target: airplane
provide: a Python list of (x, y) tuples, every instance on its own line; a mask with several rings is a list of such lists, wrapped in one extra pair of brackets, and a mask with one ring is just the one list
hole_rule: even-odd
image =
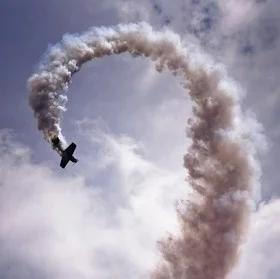
[(69, 161), (74, 162), (72, 163), (77, 163), (78, 161), (73, 155), (74, 152), (76, 148), (76, 144), (75, 143), (71, 143), (66, 149), (63, 149), (60, 139), (56, 136), (51, 140), (52, 142), (53, 148), (56, 149), (62, 158), (61, 159), (60, 166), (61, 168), (65, 168)]

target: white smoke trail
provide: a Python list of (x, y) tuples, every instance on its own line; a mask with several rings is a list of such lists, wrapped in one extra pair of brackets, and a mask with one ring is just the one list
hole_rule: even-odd
[(181, 224), (181, 234), (179, 238), (171, 237), (160, 245), (163, 257), (162, 261), (152, 274), (152, 278), (201, 279), (216, 279), (225, 278), (237, 259), (239, 245), (246, 229), (252, 185), (258, 181), (257, 164), (255, 160), (255, 148), (244, 135), (242, 127), (243, 120), (235, 87), (228, 80), (222, 70), (209, 63), (199, 63), (191, 55), (178, 36), (170, 31), (158, 32), (153, 30), (148, 24), (137, 24), (119, 25), (112, 28), (95, 28), (79, 36), (71, 35), (65, 35), (61, 43), (51, 48), (47, 54), (38, 72), (29, 79), (28, 84), (30, 91), (30, 103), (38, 122), (38, 127), (43, 133), (45, 138), (49, 141), (55, 136), (61, 136), (60, 121), (61, 114), (65, 109), (66, 97), (65, 92), (71, 81), (71, 77), (85, 62), (108, 55), (117, 54), (128, 52), (135, 56), (141, 55), (154, 60), (157, 72), (167, 69), (175, 75), (179, 75), (192, 100), (194, 117), (189, 122), (189, 135), (192, 139), (192, 145), (184, 159), (184, 165), (188, 173), (188, 182), (194, 190), (193, 195), (183, 201), (178, 209), (178, 214)]

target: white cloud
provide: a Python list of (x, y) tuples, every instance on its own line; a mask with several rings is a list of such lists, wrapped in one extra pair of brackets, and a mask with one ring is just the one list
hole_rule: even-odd
[(279, 223), (280, 207), (280, 200), (274, 200), (266, 204), (261, 205), (258, 211), (254, 213), (251, 219), (251, 224), (246, 243), (242, 247), (240, 252), (241, 256), (239, 263), (230, 277), (232, 279), (242, 278), (259, 279), (266, 279), (268, 278), (273, 279), (279, 278), (280, 267), (279, 266), (280, 258), (279, 254), (280, 236), (280, 227)]
[(103, 185), (103, 189), (86, 183), (84, 176), (63, 174), (58, 170), (52, 170), (39, 164), (34, 164), (30, 158), (31, 151), (14, 141), (8, 132), (1, 132), (0, 141), (0, 242), (1, 249), (0, 256), (0, 265), (2, 276), (15, 279), (34, 278), (74, 278), (89, 279), (118, 278), (142, 278), (154, 267), (158, 259), (156, 241), (167, 235), (167, 231), (176, 232), (178, 227), (175, 210), (175, 202), (184, 192), (185, 184), (181, 173), (172, 173), (161, 169), (141, 156), (138, 145), (131, 139), (123, 136), (117, 137), (103, 131), (94, 132), (94, 136), (98, 135), (102, 151), (108, 163), (102, 165), (106, 170), (106, 175), (110, 176), (110, 185)]
[(256, 1), (252, 0), (245, 0), (247, 1), (239, 0), (228, 0), (226, 1), (222, 0), (218, 0), (217, 2), (220, 9), (222, 13), (222, 20), (221, 25), (224, 30), (224, 32), (235, 32), (242, 28), (246, 25), (253, 21), (257, 16), (259, 12), (259, 6)]

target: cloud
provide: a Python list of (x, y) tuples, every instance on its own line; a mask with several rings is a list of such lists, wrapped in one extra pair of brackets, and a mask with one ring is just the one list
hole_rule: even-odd
[[(212, 1), (218, 9), (213, 16), (207, 17), (203, 11), (203, 4), (197, 4), (196, 8), (192, 7), (188, 1), (184, 1), (187, 8), (182, 10), (181, 1), (172, 2), (168, 1), (156, 1), (160, 4), (161, 12), (157, 13), (146, 1), (130, 1), (128, 6), (138, 10), (145, 11), (145, 17), (137, 16), (127, 8), (125, 20), (147, 20), (155, 25), (163, 25), (167, 14), (170, 21), (169, 26), (182, 35), (187, 37), (187, 32), (200, 29), (198, 28), (205, 17), (213, 19), (212, 27), (199, 33), (198, 39), (211, 54), (227, 66), (231, 75), (240, 82), (242, 87), (247, 91), (247, 96), (243, 106), (253, 108), (259, 118), (265, 125), (266, 132), (269, 137), (273, 147), (266, 157), (263, 177), (260, 182), (266, 186), (261, 190), (265, 194), (263, 198), (271, 197), (274, 193), (279, 194), (278, 168), (279, 164), (279, 120), (279, 102), (278, 93), (279, 83), (277, 74), (279, 70), (279, 48), (277, 42), (279, 41), (278, 18), (276, 14), (279, 9), (279, 1), (219, 1)], [(274, 201), (262, 206), (252, 217), (250, 231), (246, 242), (242, 248), (240, 263), (234, 272), (231, 278), (250, 278), (254, 279), (277, 278), (279, 273), (278, 267), (280, 260), (278, 256), (279, 245), (277, 219), (279, 215), (279, 201)], [(191, 1), (201, 3), (207, 1)], [(256, 137), (252, 140), (258, 141)], [(135, 6), (140, 6), (140, 9)]]
[[(99, 139), (100, 150), (105, 162), (100, 162), (110, 179), (103, 184), (97, 185), (86, 183), (86, 176), (61, 173), (58, 169), (52, 170), (43, 165), (33, 163), (31, 150), (19, 143), (6, 131), (0, 132), (0, 205), (0, 273), (5, 279), (46, 278), (70, 278), (93, 279), (112, 278), (112, 274), (117, 278), (143, 278), (158, 260), (157, 241), (166, 235), (168, 231), (176, 232), (178, 227), (175, 210), (175, 202), (184, 191), (185, 183), (181, 174), (166, 172), (142, 157), (138, 144), (127, 136), (115, 136), (103, 130), (95, 131), (89, 122), (83, 126), (87, 134)], [(81, 158), (82, 162), (88, 158)]]
[[(84, 210), (80, 209), (74, 210), (80, 212), (81, 219), (85, 218), (85, 222), (89, 222), (88, 218), (84, 217), (84, 211), (88, 212), (88, 207), (92, 207), (91, 203), (95, 203), (97, 208), (101, 208), (102, 210), (100, 214), (103, 218), (103, 214), (107, 216), (109, 211), (112, 215), (115, 223), (119, 220), (130, 219), (130, 225), (124, 228), (133, 226), (134, 228), (133, 222), (135, 215), (136, 209), (139, 210), (138, 208), (131, 207), (132, 199), (131, 197), (134, 197), (139, 201), (137, 194), (138, 194), (137, 189), (140, 188), (142, 189), (142, 184), (138, 182), (134, 182), (135, 176), (140, 178), (141, 181), (143, 181), (143, 176), (147, 176), (149, 179), (154, 176), (152, 176), (150, 170), (155, 170), (159, 177), (164, 172), (162, 172), (152, 164), (146, 160), (143, 160), (141, 148), (139, 151), (139, 144), (135, 142), (129, 138), (125, 136), (121, 136), (117, 137), (109, 133), (108, 137), (101, 137), (99, 144), (103, 145), (102, 146), (101, 151), (100, 158), (98, 158), (97, 165), (100, 164), (101, 168), (112, 168), (112, 175), (109, 176), (113, 179), (109, 181), (108, 180), (108, 184), (104, 191), (101, 190), (99, 188), (92, 194), (91, 191), (88, 193), (84, 192), (84, 189), (88, 188), (89, 185), (85, 182), (83, 177), (77, 182), (81, 187), (84, 194), (81, 198), (83, 200), (82, 204), (87, 205)], [(93, 245), (91, 245), (95, 247), (86, 249), (85, 254), (85, 262), (89, 262), (88, 272), (86, 268), (78, 268), (78, 271), (72, 270), (67, 273), (64, 270), (60, 271), (62, 265), (58, 264), (55, 267), (51, 266), (46, 273), (52, 278), (59, 275), (66, 275), (70, 278), (70, 273), (79, 276), (90, 276), (92, 271), (92, 267), (91, 262), (89, 259), (95, 257), (94, 262), (94, 271), (93, 276), (98, 276), (95, 278), (102, 278), (102, 276), (110, 276), (109, 273), (104, 272), (104, 266), (109, 265), (110, 267), (110, 272), (113, 271), (119, 277), (123, 276), (123, 268), (126, 269), (125, 275), (128, 276), (134, 272), (138, 273), (141, 268), (136, 264), (135, 264), (138, 260), (137, 256), (131, 257), (133, 259), (132, 263), (127, 259), (126, 252), (130, 255), (129, 251), (124, 251), (123, 254), (118, 251), (114, 253), (118, 255), (118, 259), (110, 257), (112, 249), (111, 251), (108, 247), (108, 250), (104, 249), (106, 245), (101, 248), (98, 245), (98, 249)], [(187, 18), (188, 14), (186, 12), (184, 17), (183, 17), (179, 8), (175, 12), (171, 9), (163, 9), (161, 6), (161, 12), (157, 11), (151, 12), (152, 10), (139, 9), (139, 11), (135, 8), (134, 8), (135, 13), (138, 13), (140, 19), (147, 19), (152, 13), (154, 18), (154, 16), (161, 17), (160, 22), (164, 22), (164, 18), (172, 19), (172, 14), (176, 17), (172, 21), (173, 26), (182, 28), (182, 30), (187, 23), (182, 19)], [(264, 61), (270, 60), (266, 57), (274, 57), (275, 55), (268, 54), (268, 56), (264, 55), (265, 56), (259, 55), (259, 67), (249, 67), (248, 64), (240, 66), (239, 63), (244, 61), (244, 57), (240, 55), (239, 51), (241, 48), (242, 43), (240, 39), (240, 41), (233, 41), (234, 53), (232, 56), (232, 61), (236, 60), (234, 61), (233, 68), (237, 65), (236, 72), (240, 71), (241, 75), (243, 73), (246, 80), (248, 76), (256, 74), (256, 68), (262, 68)], [(240, 32), (240, 28), (244, 28), (244, 23), (252, 23), (252, 17), (249, 21), (245, 16), (246, 13), (240, 14), (237, 8), (241, 1), (236, 1), (236, 5), (233, 10), (228, 9), (229, 6), (223, 7), (224, 15), (224, 20), (228, 23), (224, 26), (228, 29), (232, 29), (236, 31)], [(98, 230), (95, 235), (103, 234), (105, 238), (104, 242), (109, 245), (110, 248), (116, 244), (110, 243), (109, 238), (114, 238), (117, 234), (110, 233), (107, 223), (102, 233)], [(28, 262), (30, 272), (37, 274), (36, 278), (40, 278), (39, 274), (41, 269), (42, 268), (38, 268), (39, 264), (33, 262), (33, 257), (32, 261)], [(20, 256), (13, 255), (13, 261), (16, 261), (18, 269), (22, 272), (23, 268), (22, 269), (23, 264), (26, 264)], [(199, 26), (202, 18), (203, 18), (199, 12), (198, 15), (192, 19), (190, 16), (190, 21), (192, 22), (192, 26)], [(118, 208), (120, 208), (121, 203), (121, 207), (126, 209), (125, 213), (120, 212), (117, 218), (112, 211), (111, 205), (118, 213)], [(65, 212), (67, 212), (68, 204), (76, 201), (76, 196), (75, 199), (69, 198), (63, 207)], [(97, 222), (93, 224), (87, 224), (87, 227), (91, 227), (95, 228), (98, 223), (96, 215), (92, 214), (91, 218)], [(228, 59), (227, 55), (230, 54), (231, 48), (225, 48), (225, 51), (221, 53), (224, 59)], [(221, 38), (220, 36), (219, 29), (215, 29), (211, 36), (215, 37), (217, 34), (217, 37)], [(56, 175), (49, 170), (44, 168), (44, 171), (50, 172), (49, 174), (52, 179), (53, 175), (55, 180), (57, 179)], [(255, 48), (256, 44), (255, 40), (259, 36), (254, 36), (252, 40), (252, 47)], [(25, 160), (30, 155), (26, 155), (22, 156), (16, 156), (21, 160)], [(94, 195), (94, 199), (88, 202), (86, 198), (90, 195)], [(265, 70), (258, 71), (258, 76), (263, 76)], [(257, 88), (261, 86), (258, 81), (255, 85), (257, 91), (262, 91)], [(28, 171), (33, 170), (33, 167), (38, 168), (30, 161), (31, 166)], [(143, 171), (138, 174), (138, 169), (140, 166), (143, 167)], [(66, 180), (60, 181), (64, 184), (71, 183)], [(48, 200), (46, 207), (50, 206), (53, 204)], [(58, 259), (55, 254), (54, 262), (58, 263)], [(88, 236), (88, 238), (85, 238), (87, 243), (91, 243)], [(154, 202), (154, 198), (152, 194), (152, 199), (148, 204)], [(80, 236), (84, 234), (79, 231), (76, 234)], [(132, 10), (127, 9), (127, 14), (131, 15), (130, 12)], [(8, 274), (11, 278), (15, 278), (15, 275)], [(111, 194), (105, 192), (109, 190), (114, 192)], [(100, 261), (96, 258), (100, 258), (100, 255), (104, 255)], [(23, 147), (24, 152), (31, 153)], [(123, 190), (119, 192), (115, 191), (115, 189), (121, 189)], [(47, 257), (43, 256), (43, 260), (45, 263)], [(260, 97), (261, 103), (265, 103), (262, 97), (261, 99)], [(166, 17), (167, 10), (171, 13)], [(104, 198), (107, 193), (110, 198)], [(109, 217), (104, 217), (103, 220), (108, 220)], [(130, 241), (134, 241), (134, 237), (136, 233), (133, 233), (133, 239)], [(265, 36), (263, 41), (268, 41)], [(44, 176), (48, 181), (49, 176)], [(55, 185), (59, 187), (58, 183), (54, 182)], [(147, 196), (150, 192), (150, 190), (147, 190)], [(143, 209), (143, 207), (140, 202), (140, 208)], [(124, 235), (120, 233), (120, 239)], [(141, 250), (141, 248), (135, 249), (135, 251)], [(110, 206), (107, 205), (109, 199), (110, 203)], [(108, 261), (104, 261), (104, 258), (109, 259)], [(147, 189), (150, 187), (146, 186), (143, 188)], [(89, 235), (93, 232), (90, 229)], [(270, 30), (269, 28), (265, 28), (264, 30)], [(219, 51), (223, 48), (221, 47), (217, 50)], [(255, 94), (253, 94), (252, 98), (255, 98)], [(134, 188), (133, 185), (140, 186)], [(136, 194), (132, 191), (136, 189)], [(149, 215), (149, 210), (147, 210), (147, 215)], [(47, 227), (52, 227), (48, 223)], [(179, 7), (176, 4), (172, 6)], [(273, 69), (272, 73), (277, 71)], [(273, 95), (273, 99), (277, 98)], [(273, 102), (274, 106), (277, 102)], [(267, 114), (267, 110), (264, 110), (266, 114)], [(17, 150), (19, 150), (16, 142)], [(12, 205), (16, 205), (15, 201)], [(153, 238), (153, 241), (150, 243), (155, 243)], [(147, 269), (146, 265), (143, 269)], [(152, 8), (152, 5), (147, 8)], [(209, 30), (206, 30), (208, 35)], [(7, 171), (4, 168), (3, 172)], [(122, 189), (122, 184), (125, 189)], [(129, 219), (128, 216), (133, 216)], [(63, 250), (64, 245), (60, 250)], [(100, 193), (100, 190), (102, 192), (102, 196)], [(267, 32), (263, 31), (262, 34)], [(130, 239), (130, 237), (129, 236), (126, 238)], [(233, 3), (231, 0), (229, 3)], [(247, 6), (247, 12), (249, 9)], [(261, 42), (259, 45), (263, 45)], [(115, 203), (111, 203), (112, 200)], [(127, 245), (133, 247), (133, 245)], [(98, 250), (98, 253), (94, 252)], [(54, 232), (55, 237), (57, 236)], [(30, 276), (25, 275), (29, 278)], [(254, 76), (252, 80), (254, 81)], [(156, 182), (158, 180), (155, 178)], [(118, 262), (120, 262), (119, 267)], [(164, 108), (161, 110), (164, 111)], [(108, 133), (105, 133), (106, 136)], [(27, 271), (24, 272), (27, 274)], [(168, 6), (166, 3), (166, 7)], [(107, 203), (104, 205), (103, 203)], [(53, 224), (51, 220), (51, 224)], [(68, 246), (68, 244), (64, 246)], [(143, 228), (144, 231), (144, 225)]]
[[(262, 189), (263, 199), (269, 199), (274, 195), (279, 195), (278, 178), (278, 170), (280, 151), (278, 147), (279, 140), (279, 123), (278, 119), (279, 111), (279, 80), (277, 74), (280, 70), (279, 47), (279, 19), (277, 15), (279, 8), (279, 1), (275, 0), (267, 1), (222, 1), (218, 0), (212, 1), (176, 1), (176, 3), (162, 0), (156, 2), (160, 7), (161, 13), (157, 13), (147, 1), (128, 1), (130, 6), (137, 5), (143, 6), (147, 11), (148, 21), (155, 26), (165, 25), (164, 19), (167, 15), (170, 20), (168, 26), (187, 40), (195, 36), (198, 43), (217, 60), (226, 66), (231, 77), (238, 81), (247, 95), (243, 103), (244, 110), (248, 108), (254, 111), (257, 117), (263, 125), (266, 134), (269, 139), (271, 148), (266, 156), (262, 156), (263, 170), (263, 184), (267, 185)], [(200, 28), (204, 21), (211, 22), (211, 28)], [(130, 21), (141, 20), (135, 17), (133, 13), (129, 13)], [(118, 16), (124, 21), (121, 11)]]
[(240, 252), (241, 254), (241, 258), (238, 265), (229, 278), (230, 279), (244, 278), (259, 279), (274, 279), (279, 278), (279, 274), (280, 270), (279, 266), (280, 258), (279, 254), (280, 236), (279, 218), (280, 210), (280, 199), (261, 205), (259, 210), (254, 213), (251, 219), (251, 225), (247, 240), (242, 247)]
[(215, 23), (217, 12), (215, 1), (203, 1), (181, 0), (177, 0), (176, 3), (164, 0), (150, 1), (145, 0), (140, 2), (138, 1), (123, 0), (115, 7), (120, 19), (124, 21), (142, 21), (144, 20), (149, 22), (154, 26), (168, 26), (183, 36), (188, 35), (187, 33), (192, 33), (198, 35), (201, 33), (205, 34), (212, 28)]
[(222, 19), (222, 23), (224, 31), (229, 32), (235, 32), (239, 30), (240, 28), (244, 28), (244, 25), (246, 25), (253, 21), (257, 16), (259, 12), (260, 12), (258, 3), (254, 0), (249, 0), (245, 1), (239, 0), (227, 0), (229, 1), (218, 0), (217, 2), (218, 6), (221, 11)]

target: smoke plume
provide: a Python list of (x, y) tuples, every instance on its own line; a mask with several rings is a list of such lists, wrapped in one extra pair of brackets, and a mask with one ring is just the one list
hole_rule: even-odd
[(155, 63), (156, 71), (169, 70), (173, 75), (180, 76), (182, 84), (190, 96), (193, 104), (193, 117), (188, 123), (188, 133), (192, 140), (192, 144), (184, 158), (184, 165), (187, 171), (187, 181), (193, 190), (192, 194), (181, 201), (177, 207), (181, 231), (179, 235), (160, 242), (160, 249), (162, 253), (162, 260), (152, 273), (151, 277), (157, 279), (173, 278), (178, 279), (220, 279), (225, 278), (236, 262), (238, 255), (238, 247), (245, 233), (249, 210), (249, 204), (252, 185), (256, 182), (255, 149), (244, 135), (243, 131), (240, 127), (244, 120), (241, 112), (238, 98), (237, 89), (228, 79), (224, 71), (205, 58), (201, 59), (198, 55), (192, 56), (192, 52), (184, 45), (179, 36), (168, 30), (160, 32), (154, 30), (147, 23), (137, 24), (119, 25), (112, 28), (94, 28), (81, 35), (64, 35), (62, 42), (50, 48), (37, 72), (28, 81), (28, 86), (30, 90), (29, 103), (38, 122), (38, 128), (42, 131), (45, 138), (49, 141), (55, 136), (61, 136), (60, 120), (67, 100), (65, 93), (71, 81), (72, 75), (79, 70), (84, 63), (104, 56), (128, 52), (134, 56), (141, 56), (150, 58)]

